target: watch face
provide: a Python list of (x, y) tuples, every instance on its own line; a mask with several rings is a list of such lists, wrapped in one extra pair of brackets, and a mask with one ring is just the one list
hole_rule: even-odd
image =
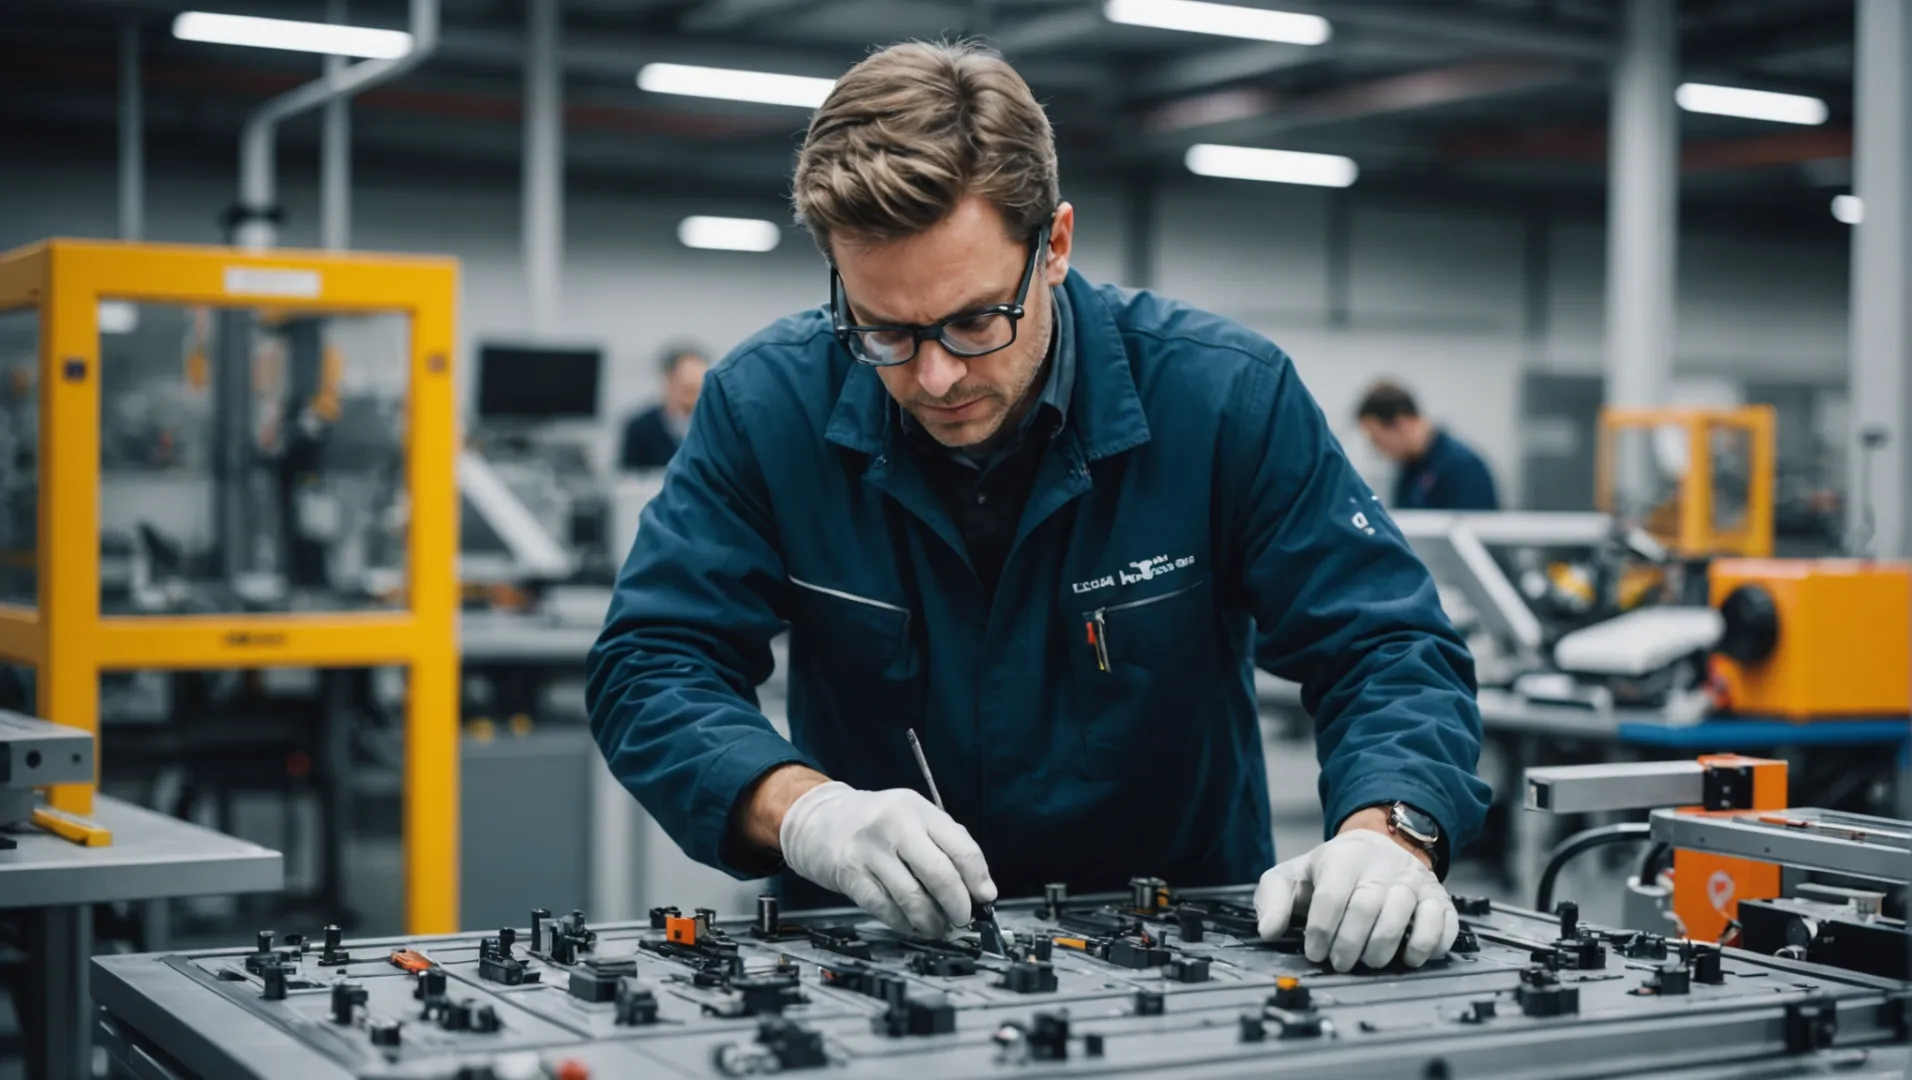
[(1395, 803), (1391, 810), (1390, 816), (1396, 827), (1421, 843), (1431, 845), (1437, 842), (1439, 837), (1439, 828), (1430, 816), (1404, 803)]

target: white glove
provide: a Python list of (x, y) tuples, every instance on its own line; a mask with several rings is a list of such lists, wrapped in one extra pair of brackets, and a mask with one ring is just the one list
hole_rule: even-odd
[(938, 939), (971, 922), (971, 901), (992, 902), (998, 897), (981, 850), (964, 827), (913, 790), (900, 788), (868, 793), (841, 782), (830, 782), (807, 791), (791, 804), (780, 826), (779, 839), (785, 863), (800, 876), (843, 895), (897, 932)]
[(1350, 829), (1299, 857), (1281, 863), (1262, 874), (1254, 899), (1261, 938), (1272, 940), (1285, 932), (1295, 911), (1307, 910), (1303, 952), (1313, 962), (1329, 961), (1338, 973), (1352, 969), (1359, 960), (1376, 969), (1387, 965), (1408, 938), (1402, 960), (1411, 969), (1448, 953), (1458, 933), (1458, 918), (1449, 895), (1431, 870), (1388, 836), (1368, 829)]

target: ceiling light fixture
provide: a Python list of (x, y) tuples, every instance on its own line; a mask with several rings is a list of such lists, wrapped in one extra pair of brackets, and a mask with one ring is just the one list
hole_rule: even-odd
[(678, 238), (684, 246), (695, 249), (759, 252), (769, 252), (780, 244), (782, 231), (776, 223), (767, 220), (710, 216), (689, 216), (680, 221), (677, 231)]
[(1675, 99), (1679, 107), (1687, 111), (1803, 125), (1822, 125), (1829, 115), (1826, 103), (1820, 99), (1807, 96), (1697, 83), (1685, 83), (1676, 88)]
[(1358, 165), (1351, 159), (1344, 156), (1214, 144), (1197, 144), (1188, 148), (1184, 162), (1191, 172), (1205, 176), (1342, 188), (1350, 186), (1358, 176)]
[(395, 59), (407, 55), (414, 47), (410, 32), (281, 19), (190, 11), (179, 14), (173, 21), (173, 36), (179, 40), (318, 53), (369, 59)]
[(666, 63), (650, 63), (641, 68), (637, 75), (637, 87), (649, 92), (792, 106), (814, 109), (822, 104), (835, 84), (833, 79)]
[(1847, 194), (1840, 194), (1831, 199), (1831, 213), (1839, 222), (1851, 226), (1859, 225), (1862, 221), (1864, 209), (1862, 200), (1858, 196)]
[(1333, 33), (1330, 23), (1320, 16), (1193, 0), (1105, 0), (1104, 15), (1112, 22), (1155, 28), (1311, 46), (1326, 43)]

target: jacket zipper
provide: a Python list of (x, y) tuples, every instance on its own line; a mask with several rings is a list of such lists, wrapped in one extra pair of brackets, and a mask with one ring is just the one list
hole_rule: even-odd
[(1204, 579), (1178, 589), (1154, 596), (1099, 608), (1084, 613), (1087, 639), (1097, 663), (1098, 670), (1105, 673), (1112, 671), (1108, 650), (1108, 633), (1105, 615), (1109, 612), (1134, 609), (1162, 601), (1190, 592), (1206, 583)]
[(789, 580), (792, 584), (817, 593), (880, 609), (909, 615), (909, 609), (901, 606), (806, 582), (793, 576), (789, 576)]

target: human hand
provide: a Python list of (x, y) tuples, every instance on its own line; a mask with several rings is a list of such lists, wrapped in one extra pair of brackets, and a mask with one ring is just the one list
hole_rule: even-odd
[(1276, 865), (1262, 875), (1254, 897), (1260, 937), (1271, 940), (1285, 932), (1296, 911), (1307, 911), (1303, 952), (1313, 962), (1329, 961), (1336, 972), (1346, 972), (1362, 961), (1374, 969), (1386, 966), (1399, 951), (1410, 969), (1446, 954), (1458, 934), (1458, 918), (1449, 896), (1430, 868), (1385, 833), (1354, 827), (1298, 857)]
[(897, 932), (939, 939), (971, 921), (971, 901), (992, 902), (998, 897), (982, 853), (966, 829), (915, 791), (900, 788), (869, 793), (835, 781), (807, 790), (789, 806), (778, 832), (785, 863), (804, 878), (840, 893)]

